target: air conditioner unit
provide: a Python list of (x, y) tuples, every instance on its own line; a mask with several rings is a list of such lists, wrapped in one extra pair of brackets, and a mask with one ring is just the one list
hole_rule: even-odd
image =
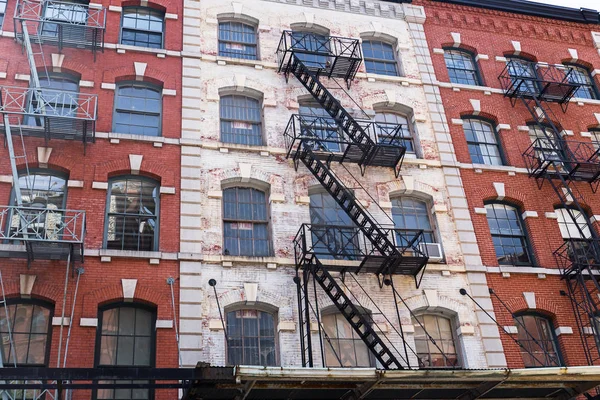
[(441, 244), (437, 243), (419, 243), (419, 249), (429, 256), (429, 262), (440, 262), (443, 260), (443, 256)]

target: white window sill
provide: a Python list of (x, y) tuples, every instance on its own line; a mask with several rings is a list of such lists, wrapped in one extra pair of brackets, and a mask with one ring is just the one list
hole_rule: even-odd
[(114, 140), (126, 140), (147, 142), (154, 143), (162, 143), (178, 145), (181, 139), (175, 138), (167, 138), (160, 136), (148, 136), (144, 135), (128, 134), (112, 132), (96, 132), (96, 138)]
[(445, 82), (438, 81), (437, 84), (440, 87), (456, 89), (475, 91), (482, 92), (486, 92), (498, 94), (504, 94), (503, 89), (494, 88), (486, 86), (472, 85), (460, 84)]
[(371, 73), (359, 72), (356, 74), (356, 78), (376, 81), (389, 82), (393, 82), (402, 84), (407, 86), (411, 84), (416, 85), (422, 85), (422, 80), (418, 79), (401, 76), (393, 76), (377, 74)]
[(458, 167), (464, 169), (476, 169), (484, 171), (503, 172), (511, 172), (524, 174), (528, 174), (527, 168), (522, 168), (511, 166), (498, 166), (483, 164), (458, 163)]
[(119, 44), (111, 43), (105, 43), (104, 46), (105, 49), (112, 49), (121, 50), (125, 52), (130, 51), (153, 54), (161, 56), (170, 56), (181, 57), (181, 51), (170, 50), (164, 49), (154, 49), (141, 46), (136, 46)]

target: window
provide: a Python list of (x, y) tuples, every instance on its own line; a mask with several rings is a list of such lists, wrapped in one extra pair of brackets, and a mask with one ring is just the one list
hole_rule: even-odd
[(326, 110), (317, 103), (301, 103), (299, 109), (301, 127), (301, 132), (303, 136), (314, 136), (320, 139), (311, 143), (314, 151), (342, 152), (342, 146), (339, 132), (340, 128), (337, 122), (328, 114)]
[(585, 216), (579, 211), (574, 209), (558, 208), (554, 210), (557, 215), (557, 220), (562, 238), (568, 242), (567, 254), (572, 262), (586, 265), (596, 263), (593, 256), (593, 249), (590, 248), (591, 243), (585, 239), (592, 238), (590, 227), (587, 223)]
[(321, 259), (355, 259), (357, 252), (358, 254), (357, 231), (354, 223), (350, 217), (328, 193), (324, 192), (310, 194), (311, 237), (313, 250)]
[(501, 165), (503, 164), (497, 138), (496, 130), (490, 123), (476, 119), (463, 119), (463, 127), (465, 134), (472, 163), (491, 165)]
[(328, 65), (330, 53), (329, 46), (329, 37), (315, 33), (298, 31), (293, 31), (291, 37), (292, 42), (291, 47), (294, 51), (294, 55), (309, 68), (314, 69), (325, 69)]
[[(51, 322), (53, 314), (53, 307), (47, 303), (35, 300), (18, 299), (14, 300), (8, 299), (7, 303), (8, 315), (8, 321), (3, 308), (0, 313), (0, 336), (2, 344), (0, 351), (3, 363), (5, 367), (13, 366), (16, 361), (17, 366), (47, 366), (51, 340)], [(9, 328), (12, 335), (12, 345), (9, 335)]]
[[(41, 96), (44, 100), (41, 104), (37, 96), (32, 96), (29, 100), (30, 115), (25, 118), (25, 124), (31, 126), (44, 126), (44, 119), (34, 115), (39, 114), (60, 117), (74, 117), (77, 113), (77, 94), (79, 90), (79, 78), (69, 74), (55, 73), (43, 74), (39, 79), (41, 89)], [(63, 120), (59, 122), (55, 120), (54, 123), (58, 123), (62, 129), (67, 124), (75, 124), (74, 120)]]
[[(76, 25), (85, 25), (87, 22), (87, 1), (76, 1), (58, 2), (48, 2), (44, 7), (44, 19), (47, 21), (53, 21), (62, 22), (62, 34), (64, 39), (71, 40), (82, 39), (76, 35), (80, 36), (85, 35), (84, 28)], [(57, 37), (59, 32), (59, 25), (51, 22), (42, 22), (40, 25), (41, 35), (49, 37)]]
[(392, 45), (386, 42), (371, 40), (365, 40), (362, 44), (363, 53), (366, 71), (370, 73), (393, 76), (399, 76), (397, 61), (395, 55), (395, 51)]
[(516, 80), (514, 89), (516, 90), (518, 85), (518, 91), (522, 92), (533, 93), (537, 92), (537, 85), (535, 80), (536, 78), (535, 63), (528, 60), (512, 57), (508, 59), (508, 70), (510, 77)]
[(128, 82), (118, 84), (115, 99), (115, 108), (113, 122), (113, 132), (150, 136), (161, 136), (162, 100), (161, 90), (157, 87), (153, 85)]
[(586, 68), (580, 66), (574, 65), (567, 65), (571, 70), (568, 76), (569, 82), (581, 85), (574, 93), (574, 97), (578, 98), (593, 99), (598, 99), (597, 90), (591, 76), (590, 71)]
[(9, 0), (0, 0), (0, 29), (1, 29), (3, 24), (4, 18), (6, 11), (7, 1)]
[(487, 213), (487, 218), (494, 245), (497, 258), (499, 264), (512, 265), (528, 265), (532, 264), (532, 260), (529, 255), (527, 238), (524, 230), (522, 226), (521, 218), (517, 209), (505, 204), (494, 203), (485, 205)]
[[(406, 148), (407, 153), (415, 153), (414, 127), (409, 118), (405, 115), (383, 112), (385, 113), (377, 113), (374, 118), (379, 143), (388, 144), (398, 144)], [(401, 131), (397, 133), (396, 131), (397, 125), (401, 125), (402, 127)]]
[(268, 256), (270, 252), (268, 233), (267, 201), (265, 192), (253, 188), (236, 187), (223, 190), (224, 254), (238, 256)]
[(409, 235), (398, 235), (399, 244), (406, 245), (408, 244), (401, 241), (415, 234), (420, 230), (423, 230), (425, 243), (437, 243), (430, 216), (429, 208), (426, 202), (410, 197), (401, 197), (392, 199), (392, 216), (395, 228), (404, 233), (409, 233)]
[(109, 186), (105, 227), (106, 225), (105, 242), (104, 247), (108, 249), (140, 251), (158, 251), (158, 244), (159, 186), (157, 182), (139, 177), (118, 177), (109, 181)]
[[(451, 320), (442, 316), (429, 314), (413, 317), (412, 322), (415, 329), (414, 337), (416, 350), (419, 362), (419, 367), (426, 368), (440, 368), (455, 367), (459, 365), (452, 324)], [(430, 340), (429, 335), (435, 342), (435, 344)], [(424, 326), (425, 330), (421, 327)]]
[[(374, 363), (372, 355), (363, 340), (357, 334), (346, 319), (340, 312), (322, 315), (322, 322), (325, 332), (330, 340), (328, 341), (323, 341), (325, 348), (325, 361), (327, 367), (372, 367)], [(362, 314), (370, 320), (370, 315), (366, 313)]]
[(594, 128), (590, 129), (592, 144), (593, 145), (595, 150), (598, 151), (600, 148), (600, 128)]
[(555, 367), (561, 365), (560, 358), (557, 350), (558, 348), (551, 322), (546, 318), (542, 316), (534, 314), (524, 314), (514, 318), (517, 328), (517, 339), (521, 346), (521, 354), (526, 368), (535, 367)]
[(124, 7), (123, 11), (121, 35), (121, 44), (128, 45), (159, 49), (163, 47), (164, 21), (164, 13), (153, 9), (141, 7)]
[(228, 345), (227, 350), (229, 365), (246, 365), (277, 366), (275, 319), (273, 314), (266, 312), (253, 309), (240, 309), (242, 310), (231, 311), (227, 313), (227, 323)]
[(474, 58), (472, 54), (464, 51), (453, 49), (444, 49), (444, 55), (445, 61), (448, 71), (450, 82), (459, 84), (472, 85), (481, 85), (478, 68)]
[[(119, 304), (100, 309), (96, 342), (96, 367), (154, 367), (155, 349), (155, 336), (156, 316), (155, 311), (137, 304), (125, 305)], [(122, 388), (120, 389), (98, 389), (93, 398), (97, 399), (152, 399), (151, 389), (138, 389)], [(102, 381), (99, 383), (148, 383), (143, 381), (120, 381)]]
[(229, 57), (253, 60), (257, 60), (257, 39), (256, 28), (253, 26), (239, 22), (219, 22), (219, 55)]
[(235, 95), (221, 96), (220, 103), (220, 112), (221, 140), (226, 143), (230, 143), (248, 145), (263, 145), (262, 135), (261, 112), (260, 101), (251, 97)]
[(533, 125), (529, 125), (529, 136), (534, 147), (535, 155), (540, 161), (557, 162), (558, 164), (562, 164), (562, 160), (566, 158), (562, 153), (552, 129), (548, 126)]

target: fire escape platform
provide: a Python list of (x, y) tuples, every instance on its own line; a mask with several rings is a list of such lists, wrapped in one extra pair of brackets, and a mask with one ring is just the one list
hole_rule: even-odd
[(89, 49), (93, 51), (103, 50), (106, 22), (106, 9), (93, 7), (82, 3), (74, 3), (50, 0), (41, 1), (29, 0), (20, 0), (17, 4), (14, 20), (15, 36), (18, 41), (23, 41), (22, 22), (26, 23), (32, 43), (37, 43), (56, 46), (60, 49), (66, 47), (82, 49)]

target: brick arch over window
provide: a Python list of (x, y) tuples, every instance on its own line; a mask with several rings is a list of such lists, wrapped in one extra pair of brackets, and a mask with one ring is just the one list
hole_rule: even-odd
[[(123, 287), (121, 283), (105, 286), (89, 292), (83, 295), (83, 306), (82, 317), (96, 318), (99, 307), (107, 304), (123, 302), (125, 300), (123, 296)], [(153, 287), (145, 286), (138, 281), (135, 290), (133, 302), (143, 303), (155, 307), (157, 311), (157, 319), (173, 319), (171, 304), (171, 299), (169, 295), (165, 294)], [(165, 284), (164, 291), (168, 290)]]
[(410, 113), (411, 116), (415, 116), (419, 114), (420, 108), (415, 99), (408, 97), (407, 93), (390, 89), (385, 90), (376, 91), (366, 95), (361, 99), (363, 107), (369, 109), (381, 108), (403, 113)]
[[(292, 313), (294, 302), (294, 298), (289, 296), (284, 296), (282, 292), (266, 290), (267, 282), (261, 282), (258, 284), (257, 299), (256, 303), (261, 308), (266, 308), (269, 310), (277, 313), (280, 320), (285, 320), (293, 317)], [(217, 290), (217, 294), (219, 298), (219, 302), (224, 309), (231, 308), (238, 306), (242, 306), (252, 308), (252, 305), (246, 305), (247, 299), (243, 287), (238, 289), (228, 290), (222, 293)], [(211, 318), (220, 318), (216, 304), (214, 294), (211, 289), (209, 298), (214, 307), (211, 307)]]
[(445, 191), (442, 189), (437, 189), (430, 185), (415, 179), (417, 177), (411, 176), (400, 176), (401, 180), (400, 179), (378, 184), (377, 187), (377, 194), (380, 202), (390, 202), (393, 197), (408, 195), (423, 199), (432, 203), (443, 202), (445, 195)]
[(553, 300), (550, 297), (536, 293), (535, 298), (536, 308), (529, 308), (528, 304), (523, 295), (513, 297), (504, 301), (510, 313), (515, 314), (521, 312), (534, 310), (551, 317), (551, 318), (555, 318), (559, 311), (559, 305)]
[[(38, 277), (32, 287), (31, 298), (44, 300), (51, 303), (56, 304), (54, 305), (62, 304), (64, 287), (61, 285), (53, 285), (41, 282)], [(20, 287), (20, 276), (15, 279), (4, 279), (4, 288), (6, 299), (17, 299), (22, 298)]]
[[(141, 81), (151, 83), (155, 85), (169, 89), (175, 89), (177, 85), (176, 78), (176, 74), (170, 74), (166, 71), (160, 70), (147, 65), (143, 77)], [(130, 64), (104, 71), (102, 81), (108, 83), (117, 83), (123, 81), (135, 81), (140, 79), (136, 79), (136, 74), (134, 64), (132, 61)]]
[(236, 183), (248, 184), (264, 190), (269, 190), (271, 194), (275, 193), (284, 194), (284, 179), (282, 176), (266, 172), (253, 166), (250, 167), (249, 176), (247, 173), (246, 166), (241, 166), (237, 168), (216, 170), (212, 172), (214, 178), (211, 181), (209, 190), (214, 191), (222, 190), (224, 186), (235, 186)]
[(526, 197), (524, 193), (505, 184), (505, 193), (504, 198), (500, 199), (496, 190), (494, 187), (492, 181), (487, 184), (478, 186), (475, 190), (474, 196), (471, 196), (472, 207), (481, 207), (488, 202), (499, 202), (511, 205), (521, 210), (526, 209)]
[(481, 111), (476, 114), (472, 111), (459, 112), (461, 119), (481, 119), (496, 126), (499, 124), (499, 120), (493, 113), (483, 110), (485, 108), (489, 108), (485, 105), (482, 105), (482, 109)]
[[(175, 187), (175, 172), (162, 163), (151, 161), (145, 157), (142, 161), (139, 174), (153, 179), (159, 182), (163, 186)], [(101, 182), (107, 182), (109, 178), (121, 175), (128, 175), (132, 174), (130, 160), (127, 158), (122, 158), (118, 160), (113, 160), (96, 166), (94, 173), (94, 181)]]
[(167, 0), (154, 0), (151, 2), (144, 2), (144, 4), (139, 0), (133, 0), (129, 1), (124, 1), (121, 3), (121, 7), (145, 7), (149, 8), (166, 13), (177, 13), (180, 7), (176, 6), (177, 3)]
[[(88, 78), (87, 80), (93, 80), (95, 71), (82, 63), (70, 58), (65, 57), (60, 66), (52, 66), (51, 68), (52, 72), (57, 73), (62, 73), (69, 74), (81, 80)], [(45, 72), (42, 68), (38, 73), (43, 77)]]
[[(330, 29), (325, 26), (325, 25), (312, 22), (313, 21), (305, 21), (303, 22), (296, 22), (290, 24), (290, 29), (294, 31), (303, 31), (317, 34), (325, 36), (330, 36)], [(313, 16), (317, 17), (316, 15)]]
[(42, 164), (38, 157), (38, 152), (29, 152), (27, 155), (27, 165), (23, 159), (16, 159), (17, 169), (24, 171), (28, 168), (39, 168), (45, 170), (54, 170), (67, 174), (70, 180), (83, 180), (83, 170), (77, 167), (80, 165), (80, 160), (76, 159), (75, 157), (66, 155), (55, 149), (54, 148), (46, 165), (41, 167)]
[(222, 95), (231, 94), (246, 96), (262, 100), (262, 106), (277, 106), (276, 94), (279, 92), (275, 86), (266, 84), (256, 80), (249, 78), (245, 75), (237, 74), (228, 77), (216, 78), (206, 81), (207, 95), (207, 99), (215, 101), (219, 100)]
[(562, 65), (563, 64), (573, 65), (577, 66), (582, 67), (589, 70), (590, 71), (594, 71), (594, 65), (591, 63), (587, 61), (579, 59), (565, 58), (561, 60)]
[[(467, 325), (468, 326), (473, 326), (477, 325), (475, 315), (470, 307), (466, 304), (460, 301), (458, 301), (456, 297), (450, 297), (443, 295), (436, 291), (432, 294), (431, 290), (428, 295), (424, 294), (415, 295), (406, 299), (405, 300), (409, 308), (415, 313), (419, 312), (434, 313), (444, 311), (448, 313), (451, 317), (456, 318), (456, 324), (459, 326)], [(406, 321), (403, 320), (406, 324), (410, 324), (410, 315), (404, 317), (407, 317)], [(437, 304), (437, 306), (431, 306), (432, 300)], [(433, 299), (427, 297), (434, 295)]]
[(527, 61), (534, 62), (538, 62), (538, 59), (534, 54), (522, 51), (518, 52), (514, 50), (509, 50), (511, 51), (507, 51), (503, 52), (503, 56), (509, 58), (519, 58)]
[(458, 46), (453, 42), (446, 42), (441, 44), (442, 49), (464, 51), (469, 53), (474, 56), (477, 56), (478, 52), (476, 48), (467, 44), (462, 43), (458, 44)]

